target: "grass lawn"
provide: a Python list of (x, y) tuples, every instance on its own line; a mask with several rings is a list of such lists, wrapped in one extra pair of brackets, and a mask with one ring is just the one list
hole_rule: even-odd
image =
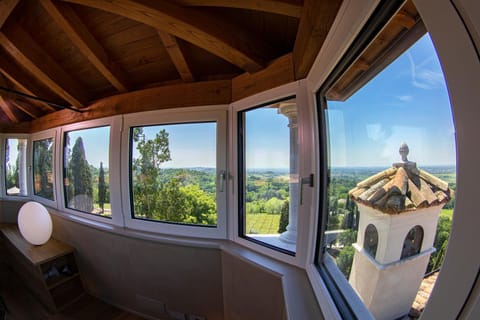
[(260, 213), (256, 214), (247, 214), (246, 219), (246, 234), (278, 234), (279, 223), (280, 219), (280, 214), (271, 214)]

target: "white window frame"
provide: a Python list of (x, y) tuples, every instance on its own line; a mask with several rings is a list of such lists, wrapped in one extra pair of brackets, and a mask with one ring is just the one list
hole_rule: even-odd
[[(238, 157), (239, 153), (238, 129), (238, 119), (239, 113), (257, 106), (295, 96), (297, 107), (299, 150), (298, 148), (299, 177), (306, 177), (315, 172), (315, 154), (310, 150), (314, 150), (314, 136), (313, 132), (315, 119), (313, 113), (312, 102), (306, 91), (306, 82), (302, 80), (284, 85), (240, 100), (231, 104), (230, 134), (231, 140), (229, 154), (231, 155), (230, 164), (234, 178), (239, 171)], [(246, 239), (239, 234), (239, 214), (238, 195), (240, 191), (237, 179), (231, 179), (230, 186), (232, 193), (229, 207), (233, 217), (229, 223), (230, 235), (230, 240), (264, 255), (304, 268), (309, 248), (308, 239), (311, 229), (308, 223), (309, 217), (315, 212), (314, 200), (316, 196), (316, 186), (311, 188), (303, 184), (303, 200), (298, 209), (298, 231), (295, 256), (290, 255), (258, 243)]]
[[(228, 195), (227, 181), (224, 181), (224, 191), (219, 193), (219, 183), (220, 175), (223, 170), (228, 178), (227, 163), (227, 143), (228, 139), (227, 132), (227, 106), (210, 106), (206, 107), (198, 107), (170, 110), (162, 110), (124, 115), (124, 128), (122, 134), (122, 156), (123, 161), (121, 170), (123, 174), (121, 179), (125, 226), (128, 228), (162, 234), (179, 236), (208, 238), (213, 239), (225, 239), (227, 236), (227, 193)], [(158, 221), (152, 221), (133, 218), (133, 213), (131, 209), (130, 192), (130, 128), (140, 126), (208, 122), (215, 121), (217, 126), (216, 137), (217, 141), (216, 158), (217, 204), (217, 227), (210, 227), (198, 225), (180, 224)]]
[[(93, 221), (109, 225), (123, 226), (123, 218), (121, 205), (120, 176), (121, 165), (120, 162), (120, 136), (122, 121), (122, 116), (115, 116), (106, 118), (98, 119), (67, 125), (61, 127), (56, 152), (57, 161), (56, 168), (60, 174), (56, 174), (57, 194), (57, 199), (62, 199), (57, 201), (58, 207), (61, 212), (71, 216), (75, 220), (81, 222), (83, 218), (87, 223)], [(91, 129), (106, 126), (110, 126), (109, 148), (109, 182), (110, 198), (112, 217), (108, 218), (68, 208), (65, 202), (65, 190), (63, 182), (63, 172), (65, 133), (76, 130)]]
[[(58, 131), (55, 127), (55, 129), (46, 130), (41, 132), (35, 133), (30, 136), (30, 153), (31, 157), (30, 176), (30, 181), (29, 185), (31, 186), (29, 193), (31, 195), (31, 199), (38, 202), (51, 207), (57, 208), (57, 202), (58, 198), (57, 189), (57, 180), (56, 176), (58, 175), (57, 164), (58, 159), (57, 154), (58, 137), (57, 135)], [(52, 159), (53, 163), (52, 165), (53, 181), (53, 200), (45, 198), (35, 194), (34, 189), (34, 163), (33, 159), (34, 155), (34, 141), (44, 140), (49, 138), (53, 138), (53, 155)]]
[[(0, 188), (2, 198), (10, 200), (17, 200), (24, 201), (29, 199), (32, 193), (31, 192), (31, 155), (30, 148), (31, 150), (31, 138), (29, 134), (3, 134), (1, 137), (2, 148), (1, 149), (1, 155), (0, 155), (2, 159), (1, 164), (1, 174), (2, 182)], [(26, 182), (27, 194), (22, 196), (12, 195), (7, 195), (6, 184), (6, 165), (5, 161), (6, 153), (6, 147), (5, 149), (7, 139), (27, 139), (26, 154)]]

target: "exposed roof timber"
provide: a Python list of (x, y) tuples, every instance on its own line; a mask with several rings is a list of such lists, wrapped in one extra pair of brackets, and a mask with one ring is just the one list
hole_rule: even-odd
[(166, 50), (175, 66), (183, 81), (190, 82), (194, 81), (194, 77), (182, 52), (175, 37), (165, 32), (158, 30), (159, 36)]
[(293, 51), (293, 58), (295, 69), (295, 75), (296, 79), (301, 79), (306, 77), (316, 57), (326, 38), (335, 18), (342, 3), (342, 0), (305, 0), (304, 6)]
[(175, 36), (200, 47), (248, 72), (258, 72), (274, 54), (273, 49), (263, 41), (250, 36), (244, 29), (216, 16), (212, 16), (196, 10), (179, 6), (163, 0), (116, 0), (108, 1), (86, 0), (64, 0), (66, 1), (99, 9), (131, 19), (146, 24)]
[(1, 94), (0, 96), (0, 108), (10, 120), (11, 121), (14, 123), (18, 123), (19, 121), (17, 117), (14, 113), (13, 111), (13, 107), (11, 106), (10, 102), (5, 99), (4, 98)]
[(126, 75), (123, 70), (112, 61), (110, 59), (102, 46), (89, 31), (80, 18), (68, 4), (64, 3), (54, 2), (50, 0), (40, 0), (43, 7), (61, 28), (72, 42), (80, 51), (97, 69), (119, 92), (127, 92), (129, 87)]
[(240, 1), (236, 0), (176, 0), (177, 3), (186, 6), (202, 6), (223, 7), (243, 9), (267, 12), (299, 18), (300, 18), (303, 6), (298, 1), (286, 0), (275, 1), (267, 0), (244, 0)]
[(19, 0), (3, 0), (1, 1), (0, 2), (0, 28), (1, 28), (18, 3), (19, 3)]
[(76, 107), (81, 107), (87, 104), (88, 99), (85, 99), (85, 93), (69, 75), (22, 29), (17, 24), (13, 24), (4, 32), (0, 32), (0, 44), (15, 60), (55, 93)]
[[(110, 116), (144, 111), (182, 107), (189, 107), (203, 105), (209, 105), (228, 104), (231, 100), (231, 80), (217, 80), (210, 81), (176, 84), (124, 93), (98, 100), (85, 109), (83, 113), (77, 113), (66, 109), (51, 113), (32, 121), (30, 125), (30, 132), (36, 132), (62, 125)], [(15, 130), (14, 126), (11, 130)]]
[[(39, 96), (38, 92), (34, 91), (31, 87), (31, 81), (25, 72), (19, 68), (14, 64), (11, 63), (4, 58), (0, 54), (0, 73), (2, 74), (10, 81), (21, 90), (25, 93), (34, 96)], [(51, 111), (55, 111), (58, 110), (51, 106), (46, 103), (40, 103), (42, 107)]]
[(13, 106), (20, 110), (29, 116), (34, 119), (38, 118), (40, 115), (36, 109), (33, 106), (26, 103), (22, 102), (18, 100), (12, 100), (10, 101), (12, 105)]

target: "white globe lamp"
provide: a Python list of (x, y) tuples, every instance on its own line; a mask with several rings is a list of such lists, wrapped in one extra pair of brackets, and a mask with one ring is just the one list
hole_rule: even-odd
[(37, 202), (30, 201), (26, 203), (20, 208), (18, 216), (18, 225), (20, 232), (25, 239), (25, 240), (34, 245), (42, 245), (48, 241), (52, 233), (52, 221), (49, 213), (43, 205)]

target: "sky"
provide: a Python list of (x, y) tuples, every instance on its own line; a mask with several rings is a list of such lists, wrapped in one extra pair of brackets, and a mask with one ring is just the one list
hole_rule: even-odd
[[(409, 160), (414, 161), (420, 166), (443, 165), (454, 165), (456, 156), (455, 151), (455, 134), (448, 95), (441, 68), (429, 36), (426, 35), (366, 85), (344, 102), (329, 101), (327, 114), (329, 139), (330, 160), (331, 166), (382, 166), (387, 167), (400, 160), (398, 149), (402, 142), (406, 142), (410, 148)], [(289, 167), (289, 136), (288, 119), (274, 108), (265, 107), (245, 111), (246, 142), (245, 153), (247, 169), (274, 168), (285, 169)], [(144, 127), (146, 138), (153, 138), (156, 133), (163, 128), (168, 132), (172, 160), (163, 164), (163, 168), (204, 167), (216, 167), (216, 123), (208, 123), (180, 124)], [(70, 132), (72, 148), (77, 137), (82, 136), (88, 162), (98, 168), (101, 162), (108, 168), (108, 152), (109, 126)], [(11, 149), (11, 158), (16, 160), (16, 147)]]
[[(184, 168), (203, 167), (216, 168), (216, 122), (204, 122), (202, 123), (193, 123), (177, 124), (143, 127), (143, 131), (147, 139), (154, 139), (155, 135), (164, 128), (169, 135), (169, 146), (171, 161), (164, 162), (161, 166), (163, 168)], [(134, 157), (138, 157), (138, 152), (134, 146), (133, 152)]]
[(455, 165), (456, 154), (455, 149), (455, 133), (448, 94), (441, 68), (429, 36), (425, 35), (413, 46), (361, 89), (344, 102), (327, 102), (328, 108), (327, 115), (331, 166), (388, 166), (401, 160), (397, 150), (402, 142), (407, 143), (410, 151), (408, 160), (417, 162), (418, 166), (445, 165)]

